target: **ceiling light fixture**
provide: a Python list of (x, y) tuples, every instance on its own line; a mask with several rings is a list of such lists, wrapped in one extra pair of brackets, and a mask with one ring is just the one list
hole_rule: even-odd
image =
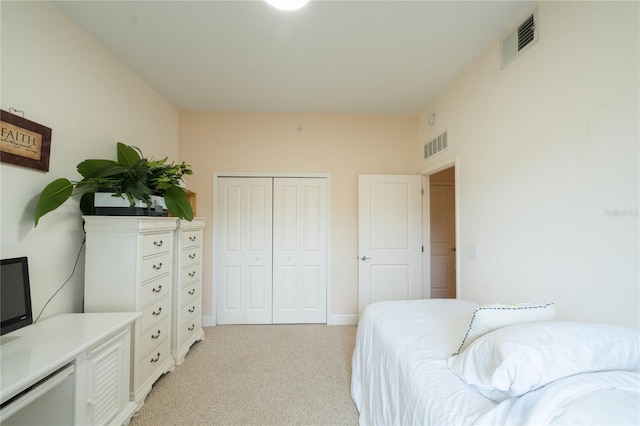
[(264, 0), (269, 4), (274, 7), (281, 10), (290, 11), (296, 10), (301, 8), (307, 4), (309, 0)]

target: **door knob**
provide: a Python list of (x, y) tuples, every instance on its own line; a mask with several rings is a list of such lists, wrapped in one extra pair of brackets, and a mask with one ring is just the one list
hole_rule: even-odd
[(360, 258), (362, 261), (370, 260), (373, 258), (369, 258), (364, 255)]

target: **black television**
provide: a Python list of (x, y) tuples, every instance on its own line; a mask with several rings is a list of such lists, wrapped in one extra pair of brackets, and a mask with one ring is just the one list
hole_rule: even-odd
[(0, 336), (10, 332), (29, 325), (33, 323), (28, 265), (27, 257), (17, 257), (19, 258), (4, 259), (0, 260), (0, 315), (1, 319), (0, 328)]

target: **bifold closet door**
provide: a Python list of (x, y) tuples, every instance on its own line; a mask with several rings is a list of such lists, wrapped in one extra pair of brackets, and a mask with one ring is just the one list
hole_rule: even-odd
[(218, 186), (215, 207), (217, 262), (216, 274), (217, 290), (217, 323), (222, 324), (272, 324), (272, 178), (221, 178), (216, 181)]
[(218, 324), (321, 323), (326, 323), (328, 228), (328, 187), (326, 178), (263, 178), (219, 177), (217, 181), (215, 213), (216, 240), (215, 244), (216, 266), (215, 270), (217, 319)]
[(328, 217), (327, 206), (327, 178), (274, 178), (273, 210), (273, 323), (326, 323), (327, 248)]

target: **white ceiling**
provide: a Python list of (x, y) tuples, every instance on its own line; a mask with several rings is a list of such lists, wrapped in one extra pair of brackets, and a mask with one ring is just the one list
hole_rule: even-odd
[(57, 5), (180, 110), (222, 110), (247, 111), (413, 114), (418, 112), (489, 45), (510, 30), (515, 21), (533, 7), (533, 1), (413, 1), (313, 0), (303, 9), (292, 12), (277, 11), (262, 1), (187, 1), (86, 1), (54, 1)]

